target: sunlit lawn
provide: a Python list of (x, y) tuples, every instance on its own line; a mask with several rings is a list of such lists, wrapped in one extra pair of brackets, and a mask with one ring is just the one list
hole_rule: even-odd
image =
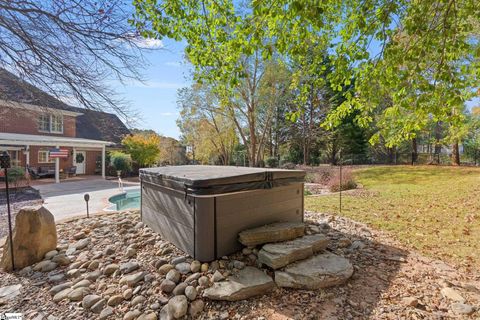
[[(408, 166), (381, 166), (355, 170), (355, 178), (368, 192), (360, 192), (343, 196), (342, 215), (364, 222), (375, 228), (387, 231), (410, 248), (414, 248), (429, 256), (443, 259), (454, 263), (480, 268), (480, 169), (464, 167)], [(326, 196), (306, 196), (305, 201), (306, 210), (339, 214), (339, 194)]]

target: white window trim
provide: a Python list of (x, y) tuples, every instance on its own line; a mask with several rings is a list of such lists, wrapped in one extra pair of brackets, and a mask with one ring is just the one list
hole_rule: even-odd
[[(51, 160), (49, 156), (49, 151), (47, 150), (39, 150), (37, 155), (38, 159), (37, 157), (38, 163), (50, 164), (55, 162), (53, 161), (55, 160)], [(47, 161), (45, 162), (46, 161), (41, 161), (40, 158), (40, 153), (46, 153), (46, 155)]]
[[(58, 133), (63, 134), (64, 130), (64, 120), (63, 115), (50, 115), (50, 132), (53, 133)], [(61, 117), (61, 131), (57, 131), (53, 130), (53, 120), (54, 116)]]
[[(56, 115), (49, 114), (49, 130), (43, 130), (39, 128), (38, 127), (38, 131), (44, 133), (48, 133), (63, 134), (64, 132), (64, 118), (62, 114)], [(53, 130), (53, 118), (54, 116), (58, 116), (61, 117), (61, 123), (62, 123), (61, 127), (61, 131), (59, 131)]]
[[(40, 115), (39, 116), (38, 122), (39, 122), (38, 128), (39, 126), (38, 131), (41, 132), (48, 133), (51, 131), (49, 130), (45, 130), (41, 128), (40, 127), (40, 118), (46, 116), (46, 114), (42, 114)], [(50, 130), (51, 123), (50, 121), (51, 121), (50, 117), (48, 114), (49, 118), (49, 122), (48, 124)]]

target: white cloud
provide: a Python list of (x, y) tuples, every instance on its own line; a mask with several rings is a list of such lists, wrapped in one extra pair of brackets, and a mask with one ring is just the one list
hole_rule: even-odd
[(163, 48), (164, 46), (162, 41), (158, 39), (149, 38), (145, 38), (139, 35), (130, 34), (129, 36), (132, 42), (134, 42), (138, 47), (152, 49)]
[(139, 47), (144, 48), (161, 48), (164, 46), (162, 41), (158, 39), (153, 39), (147, 38), (149, 39), (142, 38), (135, 41)]

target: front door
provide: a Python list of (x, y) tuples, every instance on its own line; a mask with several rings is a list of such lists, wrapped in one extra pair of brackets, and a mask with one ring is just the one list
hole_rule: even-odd
[(77, 151), (73, 162), (76, 167), (76, 174), (85, 174), (85, 170), (86, 170), (85, 166), (86, 160), (86, 152), (84, 151)]

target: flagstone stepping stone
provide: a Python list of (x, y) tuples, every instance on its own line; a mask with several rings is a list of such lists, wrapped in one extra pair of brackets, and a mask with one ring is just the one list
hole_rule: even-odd
[(239, 233), (239, 242), (248, 247), (268, 243), (285, 241), (294, 239), (303, 236), (305, 232), (305, 226), (303, 223), (293, 222), (279, 222), (255, 228), (246, 230)]
[(20, 290), (22, 287), (22, 285), (20, 284), (15, 284), (17, 285), (12, 285), (8, 286), (0, 287), (0, 298), (7, 300), (13, 299), (14, 298), (20, 294)]
[(444, 297), (457, 302), (463, 303), (465, 302), (465, 298), (461, 295), (459, 291), (453, 288), (449, 287), (446, 287), (441, 289), (441, 293)]
[(451, 306), (452, 309), (454, 313), (461, 315), (469, 315), (473, 314), (475, 310), (473, 306), (467, 304), (461, 303), (453, 303)]
[(283, 267), (296, 261), (305, 259), (320, 251), (324, 250), (327, 246), (329, 242), (328, 238), (321, 234), (316, 234), (312, 235), (309, 235), (289, 241), (285, 242), (264, 245), (258, 254), (258, 261), (274, 269), (278, 269)]
[(324, 288), (342, 284), (352, 276), (354, 269), (350, 261), (343, 257), (330, 253), (323, 253), (295, 263), (288, 266), (282, 271), (275, 271), (275, 282), (280, 287), (285, 287), (310, 290)]
[(210, 299), (215, 300), (236, 301), (250, 298), (251, 297), (264, 294), (272, 290), (275, 286), (273, 279), (262, 271), (256, 268), (248, 266), (241, 270), (237, 275), (229, 277), (227, 281), (218, 282), (214, 283), (212, 287), (205, 289), (204, 296)]

